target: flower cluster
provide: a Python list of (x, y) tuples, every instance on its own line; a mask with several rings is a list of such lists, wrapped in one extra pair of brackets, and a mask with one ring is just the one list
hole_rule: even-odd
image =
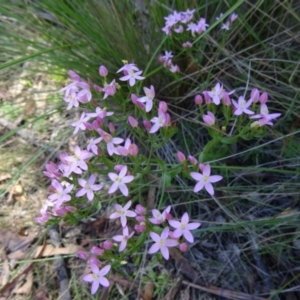
[[(280, 113), (269, 114), (269, 111), (266, 103), (268, 99), (268, 95), (267, 92), (260, 93), (257, 88), (253, 88), (250, 96), (249, 100), (245, 100), (244, 96), (239, 96), (237, 101), (228, 96), (232, 95), (235, 91), (226, 92), (222, 85), (218, 83), (209, 91), (203, 91), (204, 102), (201, 95), (197, 94), (195, 97), (195, 103), (200, 106), (205, 102), (208, 105), (213, 104), (217, 106), (221, 104), (227, 107), (232, 107), (233, 115), (238, 116), (243, 114), (250, 115), (250, 119), (260, 119), (251, 124), (252, 127), (258, 126), (259, 127), (266, 125), (274, 125), (271, 121), (281, 116)], [(211, 126), (215, 125), (216, 118), (212, 111), (208, 111), (207, 114), (202, 115), (203, 120), (206, 125)], [(260, 113), (257, 114), (249, 108), (257, 109), (257, 104), (261, 104), (259, 108)]]

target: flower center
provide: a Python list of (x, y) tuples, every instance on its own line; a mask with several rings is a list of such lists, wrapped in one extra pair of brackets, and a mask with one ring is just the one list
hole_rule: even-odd
[(206, 182), (208, 181), (209, 177), (207, 175), (203, 175), (203, 181)]

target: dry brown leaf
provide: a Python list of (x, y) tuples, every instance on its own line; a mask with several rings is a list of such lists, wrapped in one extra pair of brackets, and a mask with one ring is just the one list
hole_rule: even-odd
[(144, 294), (144, 300), (152, 300), (153, 296), (154, 289), (154, 285), (153, 282), (149, 281), (145, 283)]
[[(38, 254), (39, 254), (43, 247), (44, 247), (44, 250), (40, 255), (40, 257), (47, 257), (57, 255), (63, 255), (74, 254), (81, 250), (83, 250), (81, 246), (75, 245), (68, 245), (65, 247), (55, 247), (51, 245), (46, 245), (45, 248), (44, 246), (38, 246), (34, 251), (31, 256), (31, 258), (37, 258)], [(8, 255), (8, 258), (18, 260), (23, 259), (26, 257), (27, 253), (23, 253), (25, 252), (20, 250), (19, 251), (15, 251), (15, 252)]]
[(202, 286), (192, 283), (186, 281), (182, 281), (183, 284), (200, 290), (229, 299), (234, 300), (268, 300), (267, 298), (263, 298), (258, 296), (252, 295), (247, 294), (242, 292), (237, 292), (230, 290), (225, 289), (212, 286), (206, 287)]
[[(31, 271), (27, 274), (23, 274), (23, 278), (21, 277), (20, 276), (19, 282), (20, 283), (16, 285), (12, 292), (12, 294), (23, 294), (27, 295), (31, 293), (33, 282), (33, 272)], [(23, 279), (24, 280), (26, 280), (25, 283), (22, 284)]]
[(0, 233), (1, 239), (0, 243), (3, 245), (6, 252), (14, 252), (19, 250), (26, 251), (29, 245), (33, 240), (35, 237), (35, 235), (21, 236), (18, 235), (8, 230), (0, 228)]
[(46, 295), (46, 293), (41, 289), (37, 289), (39, 290), (35, 291), (33, 298), (33, 300), (49, 300), (49, 299)]

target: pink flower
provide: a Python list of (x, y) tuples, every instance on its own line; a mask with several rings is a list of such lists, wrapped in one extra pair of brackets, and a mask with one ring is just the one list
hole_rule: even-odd
[(51, 184), (54, 189), (54, 193), (48, 196), (48, 198), (53, 204), (56, 208), (60, 207), (63, 203), (71, 200), (71, 196), (69, 194), (72, 190), (74, 186), (73, 184), (68, 185), (66, 188), (63, 187), (61, 183), (54, 179), (53, 179), (51, 183)]
[(213, 187), (211, 183), (217, 182), (221, 180), (222, 180), (223, 177), (219, 175), (210, 176), (211, 170), (210, 166), (209, 164), (203, 165), (205, 164), (200, 164), (200, 166), (202, 173), (192, 172), (190, 173), (191, 177), (197, 181), (199, 181), (198, 182), (194, 188), (194, 190), (193, 190), (195, 193), (203, 189), (204, 186), (206, 190), (210, 195), (214, 195), (214, 191)]
[(131, 86), (134, 86), (137, 79), (138, 80), (142, 80), (146, 78), (142, 76), (140, 76), (142, 73), (142, 71), (139, 71), (135, 72), (131, 69), (128, 73), (129, 74), (122, 77), (118, 79), (122, 81), (127, 81), (128, 79), (130, 87)]
[(79, 129), (84, 130), (86, 129), (86, 127), (84, 123), (89, 121), (89, 117), (87, 117), (84, 111), (81, 115), (80, 119), (78, 121), (74, 122), (71, 125), (76, 128), (75, 129), (73, 133), (74, 136), (79, 130)]
[(145, 110), (146, 112), (150, 112), (153, 106), (153, 100), (155, 96), (155, 92), (153, 84), (152, 86), (151, 84), (150, 89), (145, 87), (143, 88), (146, 96), (137, 99), (137, 100), (143, 103), (147, 103), (145, 105)]
[(120, 190), (125, 197), (129, 196), (128, 195), (128, 189), (126, 185), (126, 183), (129, 183), (134, 180), (134, 176), (130, 175), (126, 176), (127, 170), (127, 166), (124, 166), (121, 170), (119, 174), (120, 175), (118, 175), (114, 173), (108, 173), (109, 178), (114, 182), (108, 191), (108, 194), (114, 193), (117, 189), (121, 189)]
[(159, 225), (157, 224), (162, 224), (165, 220), (170, 219), (170, 214), (171, 206), (168, 206), (161, 214), (160, 211), (156, 209), (153, 209), (152, 212), (153, 218), (149, 218), (149, 221), (154, 224)]
[(138, 98), (135, 94), (131, 94), (131, 97), (132, 103), (136, 105), (140, 108), (144, 110), (145, 108), (145, 107), (144, 103), (143, 103), (139, 101), (138, 102)]
[(186, 42), (182, 44), (182, 47), (185, 48), (191, 48), (192, 47), (192, 43), (188, 42)]
[(160, 236), (156, 233), (154, 232), (150, 232), (150, 236), (155, 243), (151, 246), (148, 252), (150, 254), (152, 254), (160, 250), (163, 256), (167, 261), (169, 258), (169, 252), (168, 247), (173, 247), (178, 245), (178, 241), (170, 239), (168, 239), (169, 233), (169, 228), (167, 227), (165, 227)]
[(224, 86), (219, 83), (217, 83), (213, 89), (209, 92), (208, 93), (209, 97), (211, 97), (213, 102), (215, 103), (213, 104), (219, 105), (220, 103), (220, 101), (223, 96), (224, 91), (223, 87)]
[(246, 102), (243, 96), (240, 96), (238, 100), (238, 104), (235, 100), (232, 100), (232, 102), (236, 109), (234, 113), (234, 115), (241, 115), (242, 113), (249, 114), (254, 114), (254, 112), (249, 110), (248, 108), (252, 103), (252, 99)]
[(98, 149), (97, 145), (100, 141), (101, 143), (102, 137), (100, 137), (96, 139), (92, 138), (89, 141), (87, 147), (87, 151), (91, 151), (96, 155), (98, 155)]
[(89, 253), (88, 253), (85, 251), (78, 251), (76, 254), (77, 257), (84, 260), (87, 260), (88, 256), (89, 258)]
[(107, 287), (109, 286), (109, 282), (106, 277), (103, 277), (110, 271), (111, 267), (112, 266), (108, 265), (104, 267), (100, 270), (98, 266), (95, 264), (91, 264), (92, 273), (84, 276), (82, 279), (84, 281), (88, 282), (92, 282), (91, 291), (91, 295), (95, 294), (99, 287), (101, 285), (105, 287)]
[(77, 85), (78, 87), (82, 88), (82, 90), (78, 92), (77, 97), (78, 101), (82, 103), (85, 103), (89, 102), (92, 98), (92, 93), (91, 93), (89, 84), (88, 84), (84, 82), (78, 82)]
[(95, 112), (93, 113), (87, 113), (86, 115), (90, 118), (99, 118), (103, 119), (107, 116), (110, 116), (114, 114), (114, 112), (110, 112), (106, 111), (106, 108), (103, 109), (99, 107), (97, 107)]
[(158, 111), (158, 117), (155, 117), (151, 119), (151, 122), (155, 124), (151, 127), (149, 133), (154, 133), (159, 130), (159, 129), (165, 125), (166, 121), (166, 115), (163, 111), (159, 110)]
[(159, 108), (158, 109), (165, 113), (167, 113), (168, 107), (167, 103), (164, 101), (160, 101), (159, 104)]
[(92, 157), (94, 155), (93, 154), (85, 150), (81, 150), (77, 144), (74, 149), (74, 154), (69, 156), (67, 156), (63, 159), (68, 162), (68, 170), (70, 173), (72, 172), (78, 167), (82, 170), (86, 171), (87, 169), (88, 171), (88, 167), (85, 161)]
[(189, 223), (189, 217), (187, 212), (185, 213), (184, 213), (181, 219), (181, 222), (174, 220), (169, 220), (169, 224), (176, 229), (175, 230), (173, 233), (173, 236), (174, 238), (178, 238), (182, 236), (183, 235), (186, 240), (191, 243), (195, 242), (194, 241), (194, 238), (190, 231), (198, 228), (198, 227), (202, 224), (197, 222), (195, 223)]
[(184, 242), (185, 243), (180, 243), (179, 246), (179, 248), (181, 252), (186, 252), (188, 249), (188, 245)]
[(204, 122), (209, 126), (211, 126), (215, 124), (215, 117), (213, 113), (208, 111), (206, 116), (205, 113), (202, 117)]
[(259, 126), (268, 125), (272, 126), (274, 124), (270, 121), (277, 118), (281, 116), (281, 114), (279, 113), (269, 114), (268, 108), (266, 104), (262, 104), (260, 110), (260, 114), (254, 115), (249, 118), (252, 119), (260, 119), (257, 121), (257, 125)]
[(206, 24), (206, 19), (204, 18), (200, 18), (200, 19), (197, 24), (197, 28), (196, 31), (199, 35), (200, 34), (204, 31), (206, 31), (206, 27), (210, 26), (208, 25), (210, 24)]
[(107, 151), (110, 156), (112, 156), (115, 152), (115, 154), (119, 154), (116, 149), (115, 144), (120, 144), (125, 140), (121, 139), (123, 138), (113, 137), (109, 134), (103, 130), (102, 129), (98, 129), (98, 131), (101, 135), (103, 139), (107, 144)]
[(112, 214), (111, 214), (109, 218), (112, 219), (120, 218), (120, 220), (123, 228), (124, 227), (125, 227), (127, 223), (127, 218), (125, 217), (135, 217), (136, 215), (137, 214), (133, 211), (129, 210), (130, 207), (132, 203), (131, 199), (130, 201), (128, 201), (126, 205), (124, 207), (120, 206), (122, 205), (116, 204), (115, 205), (116, 212)]
[(109, 96), (113, 96), (116, 92), (116, 87), (115, 80), (114, 80), (109, 84), (105, 84), (103, 88), (102, 89), (103, 92), (105, 93), (103, 99), (105, 99)]
[(120, 242), (119, 251), (120, 252), (121, 252), (126, 248), (128, 240), (134, 235), (134, 231), (131, 232), (131, 234), (129, 234), (128, 227), (126, 226), (124, 227), (123, 228), (123, 235), (121, 235), (113, 236), (112, 239), (118, 242)]
[(101, 184), (97, 184), (95, 185), (94, 183), (96, 179), (96, 175), (92, 174), (87, 181), (85, 179), (81, 178), (78, 179), (78, 182), (82, 188), (76, 193), (76, 197), (81, 197), (86, 194), (89, 201), (92, 201), (94, 197), (94, 191), (98, 191), (102, 189), (103, 186)]
[(112, 248), (113, 244), (110, 240), (105, 240), (107, 241), (104, 241), (101, 245), (102, 248), (106, 250), (110, 250)]
[(118, 153), (119, 154), (123, 156), (127, 156), (129, 155), (133, 156), (137, 156), (138, 152), (138, 148), (136, 144), (130, 142), (132, 141), (128, 138), (127, 138), (125, 142), (124, 148), (123, 146), (118, 146), (116, 149)]
[(135, 64), (131, 63), (125, 63), (123, 67), (122, 67), (116, 72), (118, 73), (122, 71), (125, 73), (123, 74), (127, 74), (132, 71), (139, 71), (139, 70), (136, 66)]

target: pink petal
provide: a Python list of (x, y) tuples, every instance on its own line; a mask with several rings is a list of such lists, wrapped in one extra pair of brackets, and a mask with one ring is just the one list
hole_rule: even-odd
[(79, 177), (78, 182), (80, 185), (80, 186), (85, 187), (86, 183), (86, 180), (85, 180), (81, 178), (80, 179)]
[(127, 166), (123, 166), (123, 167), (120, 172), (119, 175), (120, 178), (126, 177), (125, 176), (127, 172)]
[(120, 214), (117, 212), (113, 213), (108, 217), (111, 219), (115, 219), (120, 217)]
[(169, 258), (169, 251), (167, 247), (168, 246), (162, 245), (160, 249), (163, 256), (167, 261)]
[(99, 282), (100, 284), (105, 287), (108, 287), (110, 284), (107, 278), (103, 277), (99, 280)]
[(121, 243), (120, 244), (119, 248), (119, 252), (121, 252), (125, 249), (127, 245), (127, 241), (123, 239)]
[[(86, 194), (86, 189), (83, 188), (81, 189), (76, 193), (76, 197), (80, 197)], [(50, 197), (49, 199), (51, 200)]]
[(123, 183), (120, 183), (119, 186), (119, 188), (123, 195), (126, 197), (128, 196), (128, 190), (127, 186)]
[(203, 168), (202, 173), (204, 174), (202, 175), (209, 176), (211, 172), (211, 170), (210, 165), (208, 164), (206, 164)]
[(169, 228), (167, 227), (165, 227), (162, 232), (161, 234), (161, 238), (164, 240), (166, 240), (169, 234)]
[(87, 193), (87, 197), (89, 201), (92, 201), (94, 197), (94, 195), (93, 191), (88, 190)]
[(173, 233), (173, 237), (178, 238), (181, 236), (182, 236), (183, 233), (181, 228), (177, 228)]
[(131, 217), (135, 217), (137, 214), (133, 211), (128, 210), (126, 213), (126, 216)]
[(180, 227), (181, 223), (181, 222), (174, 220), (170, 220), (168, 221), (171, 226), (175, 228), (176, 228)]
[(188, 230), (192, 230), (196, 229), (201, 226), (201, 223), (189, 223), (188, 225), (187, 223), (186, 229)]
[(123, 182), (126, 183), (128, 183), (134, 180), (134, 176), (130, 175), (127, 175), (129, 176), (125, 176), (123, 179)]
[(110, 271), (111, 267), (112, 266), (108, 265), (104, 267), (100, 270), (99, 275), (104, 276)]
[(151, 232), (149, 233), (151, 238), (152, 238), (153, 241), (158, 242), (160, 240), (160, 236), (156, 233), (155, 232)]
[(118, 236), (113, 236), (112, 239), (118, 242), (119, 242), (123, 241), (124, 237), (125, 236), (120, 235), (116, 235)]
[(215, 176), (210, 176), (209, 178), (209, 182), (213, 182), (211, 183), (217, 182), (223, 179), (223, 177), (219, 175), (213, 175)]
[(95, 294), (99, 287), (99, 282), (97, 281), (93, 281), (91, 289), (91, 293), (92, 295)]
[(86, 275), (81, 279), (84, 281), (89, 282), (93, 282), (94, 280), (94, 278), (92, 274), (88, 274)]
[(120, 220), (123, 228), (124, 226), (125, 228), (127, 221), (126, 216), (122, 215), (121, 214)]
[(194, 238), (190, 231), (186, 230), (185, 230), (183, 234), (185, 238), (188, 242), (193, 243), (194, 242)]
[(109, 172), (108, 174), (109, 178), (113, 181), (117, 181), (116, 180), (118, 177), (118, 175), (114, 173)]
[(117, 182), (114, 182), (110, 188), (109, 187), (108, 194), (109, 194), (113, 193), (117, 190), (119, 186)]
[(128, 210), (130, 207), (132, 203), (132, 202), (130, 199), (126, 204), (123, 209), (126, 210)]
[(160, 247), (158, 243), (153, 244), (149, 249), (148, 252), (150, 254), (152, 254), (156, 252), (160, 249)]
[(191, 172), (190, 175), (192, 178), (198, 181), (201, 181), (203, 177), (203, 175), (199, 173), (195, 172)]
[(205, 184), (205, 188), (206, 190), (211, 196), (214, 195), (214, 191), (213, 187), (211, 183), (208, 182)]
[(204, 185), (204, 183), (202, 182), (198, 182), (195, 186), (193, 191), (196, 193), (197, 192), (203, 189)]
[(181, 220), (182, 223), (189, 223), (189, 217), (187, 212), (185, 212), (182, 217)]

